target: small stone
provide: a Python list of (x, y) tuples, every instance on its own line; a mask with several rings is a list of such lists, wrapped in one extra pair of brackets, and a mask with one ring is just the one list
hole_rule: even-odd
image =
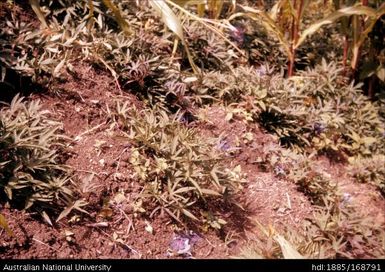
[(105, 160), (104, 159), (100, 159), (99, 162), (99, 163), (101, 166), (105, 166)]

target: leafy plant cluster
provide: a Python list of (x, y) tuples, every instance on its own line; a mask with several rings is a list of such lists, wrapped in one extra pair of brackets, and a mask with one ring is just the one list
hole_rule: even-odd
[[(338, 188), (338, 181), (332, 179), (329, 174), (317, 168), (308, 156), (272, 144), (264, 146), (262, 154), (258, 160), (259, 165), (265, 170), (274, 172), (277, 176), (287, 179), (297, 184), (299, 190), (309, 197), (316, 209), (312, 217), (307, 218), (301, 230), (294, 230), (287, 228), (282, 236), (271, 227), (267, 230), (259, 225), (265, 237), (258, 237), (248, 243), (241, 251), (240, 258), (336, 258), (361, 258), (369, 252), (372, 258), (383, 258), (385, 254), (384, 242), (385, 237), (383, 222), (378, 222), (376, 218), (359, 213), (357, 207), (352, 206), (349, 194), (341, 194)], [(348, 174), (362, 182), (369, 182), (376, 185), (383, 191), (383, 170), (384, 160), (383, 155), (374, 155), (368, 159), (357, 156), (349, 159)]]
[(385, 194), (385, 171), (384, 167), (385, 163), (385, 156), (380, 154), (381, 155), (375, 155), (369, 158), (361, 158), (363, 157), (352, 158), (349, 160), (350, 164), (348, 170), (349, 175), (351, 176), (359, 182), (366, 183), (368, 182), (373, 184), (378, 187), (383, 194)]
[(301, 73), (299, 77), (285, 82), (280, 86), (284, 91), (278, 89), (274, 96), (283, 98), (278, 101), (277, 106), (281, 111), (272, 114), (288, 117), (283, 129), (274, 129), (283, 141), (287, 136), (290, 144), (291, 139), (298, 143), (311, 146), (320, 151), (332, 150), (338, 152), (344, 152), (351, 157), (358, 154), (369, 155), (382, 151), (383, 142), (382, 137), (384, 129), (382, 121), (378, 113), (378, 107), (369, 101), (361, 92), (358, 86), (343, 84), (338, 77), (338, 70), (335, 64), (324, 64), (311, 71)]
[(346, 160), (345, 156), (370, 156), (374, 154), (381, 153), (384, 148), (383, 134), (385, 129), (379, 103), (374, 103), (370, 101), (363, 95), (359, 85), (347, 84), (342, 76), (338, 76), (341, 71), (334, 62), (328, 64), (324, 61), (321, 65), (303, 72), (299, 72), (297, 76), (287, 79), (273, 72), (271, 68), (264, 66), (257, 68), (239, 68), (228, 74), (223, 74), (216, 72), (211, 72), (203, 79), (201, 91), (224, 100), (230, 105), (236, 102), (235, 107), (242, 108), (250, 113), (253, 117), (252, 119), (262, 125), (268, 132), (276, 134), (279, 138), (282, 145), (291, 147), (302, 152), (324, 152), (339, 156), (341, 160)]
[[(1, 32), (2, 66), (16, 70), (26, 76), (31, 76), (35, 79), (42, 75), (58, 77), (65, 67), (71, 71), (72, 63), (80, 59), (98, 63), (113, 72), (117, 76), (114, 69), (118, 70), (125, 80), (129, 76), (123, 66), (136, 61), (132, 56), (131, 52), (137, 53), (141, 45), (143, 36), (138, 35), (134, 38), (127, 37), (123, 32), (114, 31), (114, 24), (109, 23), (108, 11), (98, 2), (93, 3), (94, 17), (89, 17), (90, 8), (86, 2), (68, 0), (63, 2), (47, 1), (46, 19), (49, 23), (49, 28), (37, 29), (34, 22), (30, 23), (25, 23), (14, 17), (7, 18)], [(137, 23), (132, 25), (140, 27), (142, 23)], [(131, 46), (136, 40), (138, 45)], [(131, 73), (132, 78), (137, 78)], [(159, 44), (157, 48), (162, 48)]]
[[(230, 37), (246, 52), (247, 59), (249, 64), (259, 66), (268, 63), (276, 67), (285, 67), (288, 61), (285, 50), (276, 36), (269, 27), (264, 26), (262, 15), (259, 20), (250, 20), (246, 18), (235, 18), (232, 22), (236, 30), (230, 33)], [(303, 70), (307, 67), (313, 67), (324, 58), (330, 61), (342, 60), (342, 50), (340, 49), (341, 39), (335, 25), (326, 25), (313, 34), (312, 38), (304, 41), (302, 46), (296, 49), (296, 54), (294, 58), (296, 70)], [(289, 37), (292, 25), (290, 21), (292, 18), (292, 12), (289, 7), (290, 1), (276, 1), (275, 5), (270, 5), (270, 7), (266, 8), (269, 4), (265, 2), (264, 5), (265, 15), (271, 14), (276, 20), (276, 27), (281, 28), (285, 37)], [(321, 3), (321, 1), (311, 1), (306, 9), (301, 20), (301, 24), (305, 29), (318, 20), (322, 20), (322, 17), (332, 12), (329, 4)], [(279, 16), (273, 14), (278, 10)], [(257, 10), (264, 10), (260, 6)], [(270, 9), (270, 13), (265, 11)], [(250, 7), (253, 4), (249, 3)]]
[[(26, 23), (15, 17), (6, 18), (1, 31), (1, 49), (2, 53), (0, 65), (4, 68), (16, 70), (23, 76), (28, 76), (45, 84), (54, 77), (60, 77), (65, 70), (71, 72), (73, 63), (82, 60), (98, 65), (111, 72), (119, 88), (129, 89), (154, 105), (158, 101), (168, 102), (167, 108), (184, 108), (179, 98), (186, 96), (191, 97), (197, 95), (194, 100), (202, 99), (197, 91), (190, 92), (188, 74), (184, 75), (180, 72), (188, 66), (186, 55), (181, 55), (183, 61), (179, 61), (179, 55), (173, 53), (172, 34), (165, 31), (164, 26), (147, 5), (133, 7), (131, 1), (122, 1), (118, 6), (123, 17), (130, 22), (130, 36), (124, 31), (117, 30), (116, 22), (111, 19), (111, 11), (103, 4), (98, 1), (92, 1), (92, 6), (86, 1), (77, 1), (67, 0), (62, 2), (48, 1), (41, 1), (41, 8), (44, 13), (44, 20), (49, 28), (36, 29), (36, 22)], [(236, 59), (236, 53), (228, 55), (226, 42), (222, 39), (194, 21), (186, 21), (186, 39), (190, 44), (191, 56), (201, 69), (228, 69)]]
[(27, 209), (33, 206), (39, 209), (43, 209), (52, 208), (51, 204), (55, 204), (59, 207), (68, 204), (73, 197), (73, 192), (71, 188), (71, 176), (68, 168), (61, 163), (60, 151), (63, 146), (65, 139), (60, 133), (61, 124), (47, 118), (47, 112), (42, 111), (38, 101), (24, 102), (17, 95), (10, 105), (3, 107), (0, 112), (0, 193), (2, 200), (8, 201), (17, 207)]
[(179, 113), (173, 117), (169, 117), (169, 113), (159, 108), (149, 109), (141, 111), (134, 109), (128, 109), (128, 104), (124, 103), (117, 106), (117, 118), (128, 139), (135, 144), (131, 151), (130, 162), (133, 166), (139, 180), (143, 187), (141, 198), (146, 209), (151, 216), (158, 212), (165, 213), (181, 223), (187, 218), (197, 221), (204, 222), (216, 228), (220, 228), (226, 222), (217, 215), (218, 204), (231, 201), (231, 193), (239, 188), (241, 178), (236, 172), (225, 169), (221, 162), (221, 157), (215, 149), (215, 145), (208, 140), (202, 141), (193, 129), (186, 126)]
[(303, 227), (303, 231), (295, 231), (288, 228), (283, 235), (278, 234), (273, 228), (269, 231), (264, 230), (266, 237), (257, 239), (249, 243), (242, 251), (239, 258), (297, 258), (326, 259), (345, 258), (349, 259), (360, 258), (368, 254), (373, 258), (384, 258), (385, 254), (385, 249), (383, 245), (385, 239), (383, 226), (370, 216), (365, 217), (358, 213), (355, 208), (344, 202), (339, 200), (332, 202), (325, 201), (325, 205), (317, 209), (314, 213), (312, 217), (307, 219)]
[(337, 182), (331, 179), (330, 175), (322, 171), (317, 170), (316, 168), (312, 166), (310, 161), (305, 159), (301, 161), (292, 169), (288, 175), (288, 179), (294, 182), (298, 186), (300, 191), (302, 191), (310, 198), (312, 203), (318, 205), (322, 205), (325, 199), (332, 201), (336, 197), (337, 193)]
[(263, 146), (261, 154), (257, 161), (258, 164), (262, 170), (272, 172), (278, 177), (287, 179), (297, 185), (299, 191), (303, 192), (310, 200), (314, 205), (322, 205), (326, 199), (328, 201), (333, 201), (339, 193), (338, 190), (338, 186), (337, 182), (333, 180), (329, 174), (317, 168), (312, 160), (306, 156), (278, 146), (273, 144)]
[(202, 27), (200, 23), (196, 21), (189, 21), (185, 22), (186, 36), (195, 64), (203, 71), (222, 70), (220, 71), (227, 70), (236, 63), (239, 56), (239, 52), (236, 52), (234, 48), (231, 48), (222, 36), (217, 35), (205, 27)]
[[(24, 76), (30, 76), (35, 80), (40, 79), (39, 76), (49, 75), (58, 76), (64, 66), (65, 67), (69, 59), (75, 60), (78, 56), (73, 56), (74, 48), (81, 49), (83, 45), (88, 45), (82, 43), (81, 38), (84, 37), (84, 28), (85, 24), (75, 20), (69, 20), (77, 17), (76, 13), (81, 6), (74, 4), (78, 1), (67, 1), (62, 5), (70, 4), (66, 10), (63, 6), (47, 9), (47, 15), (51, 23), (51, 28), (37, 28), (35, 22), (24, 22), (12, 14), (6, 18), (1, 30), (1, 50), (2, 54), (1, 61), (1, 66), (5, 68), (14, 69)], [(12, 2), (8, 5), (15, 5)], [(54, 1), (50, 1), (51, 6)]]
[(203, 80), (204, 87), (206, 92), (227, 102), (232, 112), (249, 121), (257, 121), (268, 131), (278, 136), (281, 144), (292, 147), (292, 150), (304, 154), (304, 157), (289, 150), (278, 149), (269, 145), (264, 147), (263, 155), (259, 160), (261, 167), (293, 181), (316, 204), (323, 202), (323, 198), (332, 199), (336, 193), (336, 185), (327, 174), (311, 167), (311, 160), (306, 158), (307, 154), (314, 152), (326, 153), (333, 159), (345, 161), (349, 158), (353, 165), (349, 169), (351, 175), (359, 179), (374, 183), (383, 191), (383, 160), (379, 159), (383, 154), (384, 147), (383, 132), (384, 119), (381, 110), (381, 101), (372, 103), (364, 96), (358, 86), (347, 85), (342, 77), (338, 76), (340, 71), (334, 63), (328, 64), (324, 62), (320, 67), (300, 73), (297, 77), (285, 79), (275, 73), (271, 68), (264, 66), (257, 68), (239, 68), (234, 70), (232, 74), (223, 74), (216, 72), (209, 73)]

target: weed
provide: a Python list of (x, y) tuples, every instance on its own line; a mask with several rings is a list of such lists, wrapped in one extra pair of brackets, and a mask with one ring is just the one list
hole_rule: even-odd
[(135, 146), (132, 150), (130, 162), (133, 166), (144, 189), (141, 196), (144, 204), (152, 216), (157, 212), (165, 212), (177, 221), (182, 223), (183, 217), (207, 223), (216, 228), (220, 228), (226, 221), (216, 217), (216, 211), (211, 209), (217, 203), (225, 201), (225, 196), (237, 189), (240, 181), (236, 179), (230, 170), (225, 169), (221, 163), (221, 157), (215, 147), (215, 142), (203, 141), (196, 136), (196, 132), (192, 129), (187, 127), (180, 121), (181, 115), (177, 114), (171, 119), (164, 110), (158, 109), (139, 111), (132, 109), (120, 115), (121, 121), (128, 130), (127, 137), (134, 142)]
[(68, 204), (73, 196), (73, 192), (70, 188), (71, 178), (68, 168), (60, 163), (60, 150), (63, 145), (65, 138), (60, 134), (61, 124), (57, 122), (50, 120), (46, 117), (47, 113), (41, 110), (39, 101), (23, 102), (23, 99), (16, 96), (9, 106), (3, 107), (0, 112), (0, 194), (5, 195), (5, 199), (18, 207), (27, 209), (34, 205), (49, 209), (53, 203), (60, 205)]

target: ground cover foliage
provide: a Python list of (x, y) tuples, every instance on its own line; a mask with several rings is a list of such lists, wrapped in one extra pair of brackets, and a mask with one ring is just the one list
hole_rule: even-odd
[[(1, 97), (15, 97), (2, 104), (0, 111), (0, 186), (1, 205), (38, 212), (47, 223), (52, 225), (51, 219), (62, 220), (75, 213), (88, 217), (87, 206), (78, 187), (76, 170), (65, 165), (65, 147), (73, 140), (62, 135), (60, 120), (52, 120), (36, 100), (22, 99), (17, 93), (28, 87), (26, 80), (55, 95), (60, 92), (53, 87), (68, 75), (74, 75), (78, 61), (108, 72), (121, 93), (129, 92), (141, 101), (141, 109), (118, 97), (109, 111), (109, 124), (118, 138), (126, 140), (130, 153), (128, 161), (134, 172), (132, 179), (142, 190), (136, 201), (136, 209), (143, 218), (167, 216), (172, 224), (185, 229), (213, 230), (223, 234), (228, 223), (223, 208), (247, 213), (238, 196), (247, 182), (240, 166), (228, 164), (228, 147), (218, 143), (218, 139), (202, 136), (198, 127), (211, 122), (201, 113), (203, 108), (219, 106), (226, 108), (226, 123), (242, 122), (247, 127), (257, 126), (276, 140), (277, 145), (261, 145), (259, 154), (254, 160), (260, 170), (295, 184), (299, 192), (307, 197), (314, 208), (313, 216), (309, 218), (297, 229), (278, 233), (273, 227), (254, 222), (256, 230), (264, 235), (247, 241), (238, 257), (253, 258), (383, 258), (385, 254), (384, 223), (363, 214), (349, 202), (338, 181), (317, 167), (313, 160), (323, 155), (335, 163), (346, 166), (348, 177), (359, 183), (366, 183), (385, 196), (385, 115), (384, 110), (385, 52), (384, 27), (385, 5), (379, 1), (287, 1), (146, 1), (142, 4), (131, 1), (55, 1), (44, 0), (25, 3), (14, 1), (1, 2), (2, 16), (0, 39)], [(0, 225), (12, 236), (6, 218), (0, 214)], [(247, 143), (253, 141), (253, 135), (246, 136)], [(24, 11), (30, 18), (20, 17)]]

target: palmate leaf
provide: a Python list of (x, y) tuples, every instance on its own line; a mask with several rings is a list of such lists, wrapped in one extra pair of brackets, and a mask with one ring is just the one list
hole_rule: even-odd
[(65, 166), (58, 164), (57, 160), (58, 156), (58, 148), (63, 144), (62, 140), (64, 139), (57, 131), (61, 124), (45, 118), (46, 112), (41, 111), (41, 107), (38, 101), (23, 102), (23, 99), (16, 95), (9, 106), (4, 107), (0, 111), (1, 123), (5, 132), (0, 139), (0, 143), (4, 154), (10, 154), (5, 157), (0, 159), (1, 176), (5, 177), (2, 189), (11, 203), (14, 200), (25, 203), (25, 209), (28, 209), (33, 204), (39, 202), (45, 202), (54, 203), (59, 199), (59, 195), (66, 199), (71, 197), (71, 190), (61, 183), (56, 182), (62, 176), (67, 178), (69, 173)]
[[(127, 34), (131, 35), (133, 33), (125, 19), (124, 19), (120, 10), (111, 0), (102, 0), (102, 1), (107, 8), (110, 9), (114, 16), (113, 16), (122, 30)], [(44, 27), (48, 27), (48, 25), (42, 12), (40, 6), (40, 1), (38, 0), (29, 0), (29, 2), (33, 10)], [(89, 15), (90, 19), (93, 15), (93, 11), (94, 7), (93, 6), (92, 1), (88, 1), (89, 6), (90, 10)]]
[[(130, 110), (131, 114), (122, 114), (127, 117), (131, 115), (130, 119), (123, 122), (129, 122), (132, 130), (131, 136), (137, 147), (131, 155), (130, 161), (139, 177), (144, 183), (144, 192), (140, 195), (144, 206), (155, 202), (158, 206), (150, 212), (153, 214), (160, 209), (167, 213), (179, 223), (190, 219), (196, 221), (205, 222), (202, 216), (197, 211), (202, 208), (198, 203), (207, 203), (224, 199), (220, 184), (233, 188), (232, 183), (238, 181), (223, 171), (218, 157), (210, 152), (212, 148), (211, 141), (202, 141), (191, 128), (186, 128), (180, 121), (178, 113), (172, 119), (167, 115), (165, 110), (160, 108), (152, 110), (145, 110), (141, 112)], [(157, 152), (150, 154), (144, 154), (144, 150), (150, 149)], [(213, 169), (210, 165), (220, 163)], [(209, 174), (212, 169), (215, 179)], [(145, 172), (146, 176), (142, 177), (140, 172)]]
[(73, 204), (69, 206), (64, 210), (61, 213), (58, 217), (56, 221), (57, 222), (64, 218), (65, 217), (74, 209), (78, 210), (79, 211), (84, 213), (89, 214), (88, 212), (81, 208), (82, 207), (86, 206), (88, 203), (83, 200), (76, 200)]

